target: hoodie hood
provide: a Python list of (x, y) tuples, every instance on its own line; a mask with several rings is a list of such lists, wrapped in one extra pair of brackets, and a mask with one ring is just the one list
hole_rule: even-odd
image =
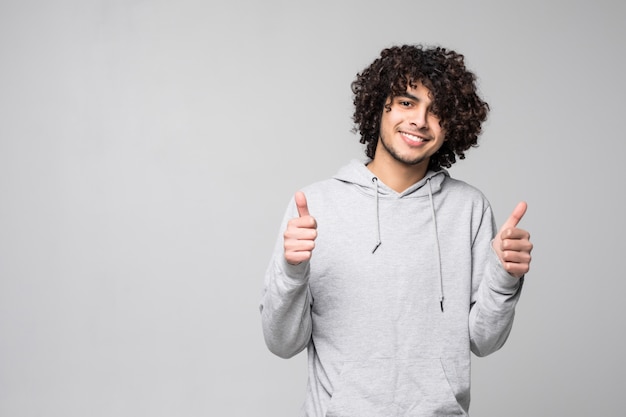
[[(439, 192), (446, 177), (449, 177), (449, 173), (444, 169), (437, 171), (428, 170), (424, 178), (405, 190), (399, 193), (392, 189), (382, 182), (368, 169), (366, 165), (369, 161), (364, 162), (354, 159), (347, 165), (341, 168), (333, 177), (334, 179), (357, 186), (363, 193), (380, 198), (396, 198), (419, 197), (425, 197), (431, 194), (435, 194)], [(425, 185), (430, 184), (430, 188)]]

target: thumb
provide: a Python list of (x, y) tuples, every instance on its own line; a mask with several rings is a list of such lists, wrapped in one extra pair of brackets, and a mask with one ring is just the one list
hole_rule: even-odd
[(295, 202), (297, 207), (298, 213), (300, 217), (307, 216), (309, 216), (308, 206), (305, 194), (303, 192), (299, 191), (295, 193)]
[(527, 203), (522, 201), (522, 202), (518, 203), (510, 216), (506, 221), (501, 228), (502, 231), (508, 228), (512, 228), (516, 227), (523, 217), (527, 209)]

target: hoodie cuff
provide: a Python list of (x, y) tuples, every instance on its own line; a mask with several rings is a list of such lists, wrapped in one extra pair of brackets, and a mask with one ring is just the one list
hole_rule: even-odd
[(524, 276), (517, 278), (508, 273), (504, 268), (497, 254), (493, 248), (491, 248), (490, 253), (491, 274), (490, 287), (498, 293), (511, 295), (516, 293), (522, 285)]
[(280, 275), (284, 276), (284, 280), (287, 284), (296, 285), (302, 285), (307, 283), (310, 275), (310, 261), (305, 261), (300, 263), (296, 265), (293, 265), (287, 262), (283, 256), (277, 263), (278, 270), (282, 272)]

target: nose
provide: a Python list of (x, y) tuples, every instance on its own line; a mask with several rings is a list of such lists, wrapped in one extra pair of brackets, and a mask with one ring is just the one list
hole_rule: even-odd
[(425, 129), (428, 125), (428, 120), (427, 118), (428, 112), (426, 108), (422, 106), (417, 106), (412, 113), (411, 111), (410, 119), (410, 123), (418, 129)]

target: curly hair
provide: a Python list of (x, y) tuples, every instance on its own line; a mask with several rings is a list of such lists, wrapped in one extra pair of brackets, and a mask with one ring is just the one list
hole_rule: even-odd
[(430, 158), (429, 169), (449, 168), (456, 160), (456, 156), (463, 160), (469, 148), (477, 146), (482, 124), (486, 120), (490, 106), (477, 95), (476, 76), (465, 67), (464, 56), (453, 51), (440, 47), (427, 48), (421, 45), (406, 45), (391, 47), (383, 50), (380, 56), (368, 67), (357, 75), (351, 86), (354, 96), (353, 101), (355, 108), (353, 116), (354, 126), (353, 131), (361, 134), (360, 142), (366, 145), (365, 154), (373, 160), (379, 138), (382, 113), (391, 109), (386, 105), (388, 99), (405, 93), (409, 86), (414, 87), (421, 82), (432, 94), (432, 112), (439, 118), (441, 126), (445, 133), (446, 140), (438, 151)]

